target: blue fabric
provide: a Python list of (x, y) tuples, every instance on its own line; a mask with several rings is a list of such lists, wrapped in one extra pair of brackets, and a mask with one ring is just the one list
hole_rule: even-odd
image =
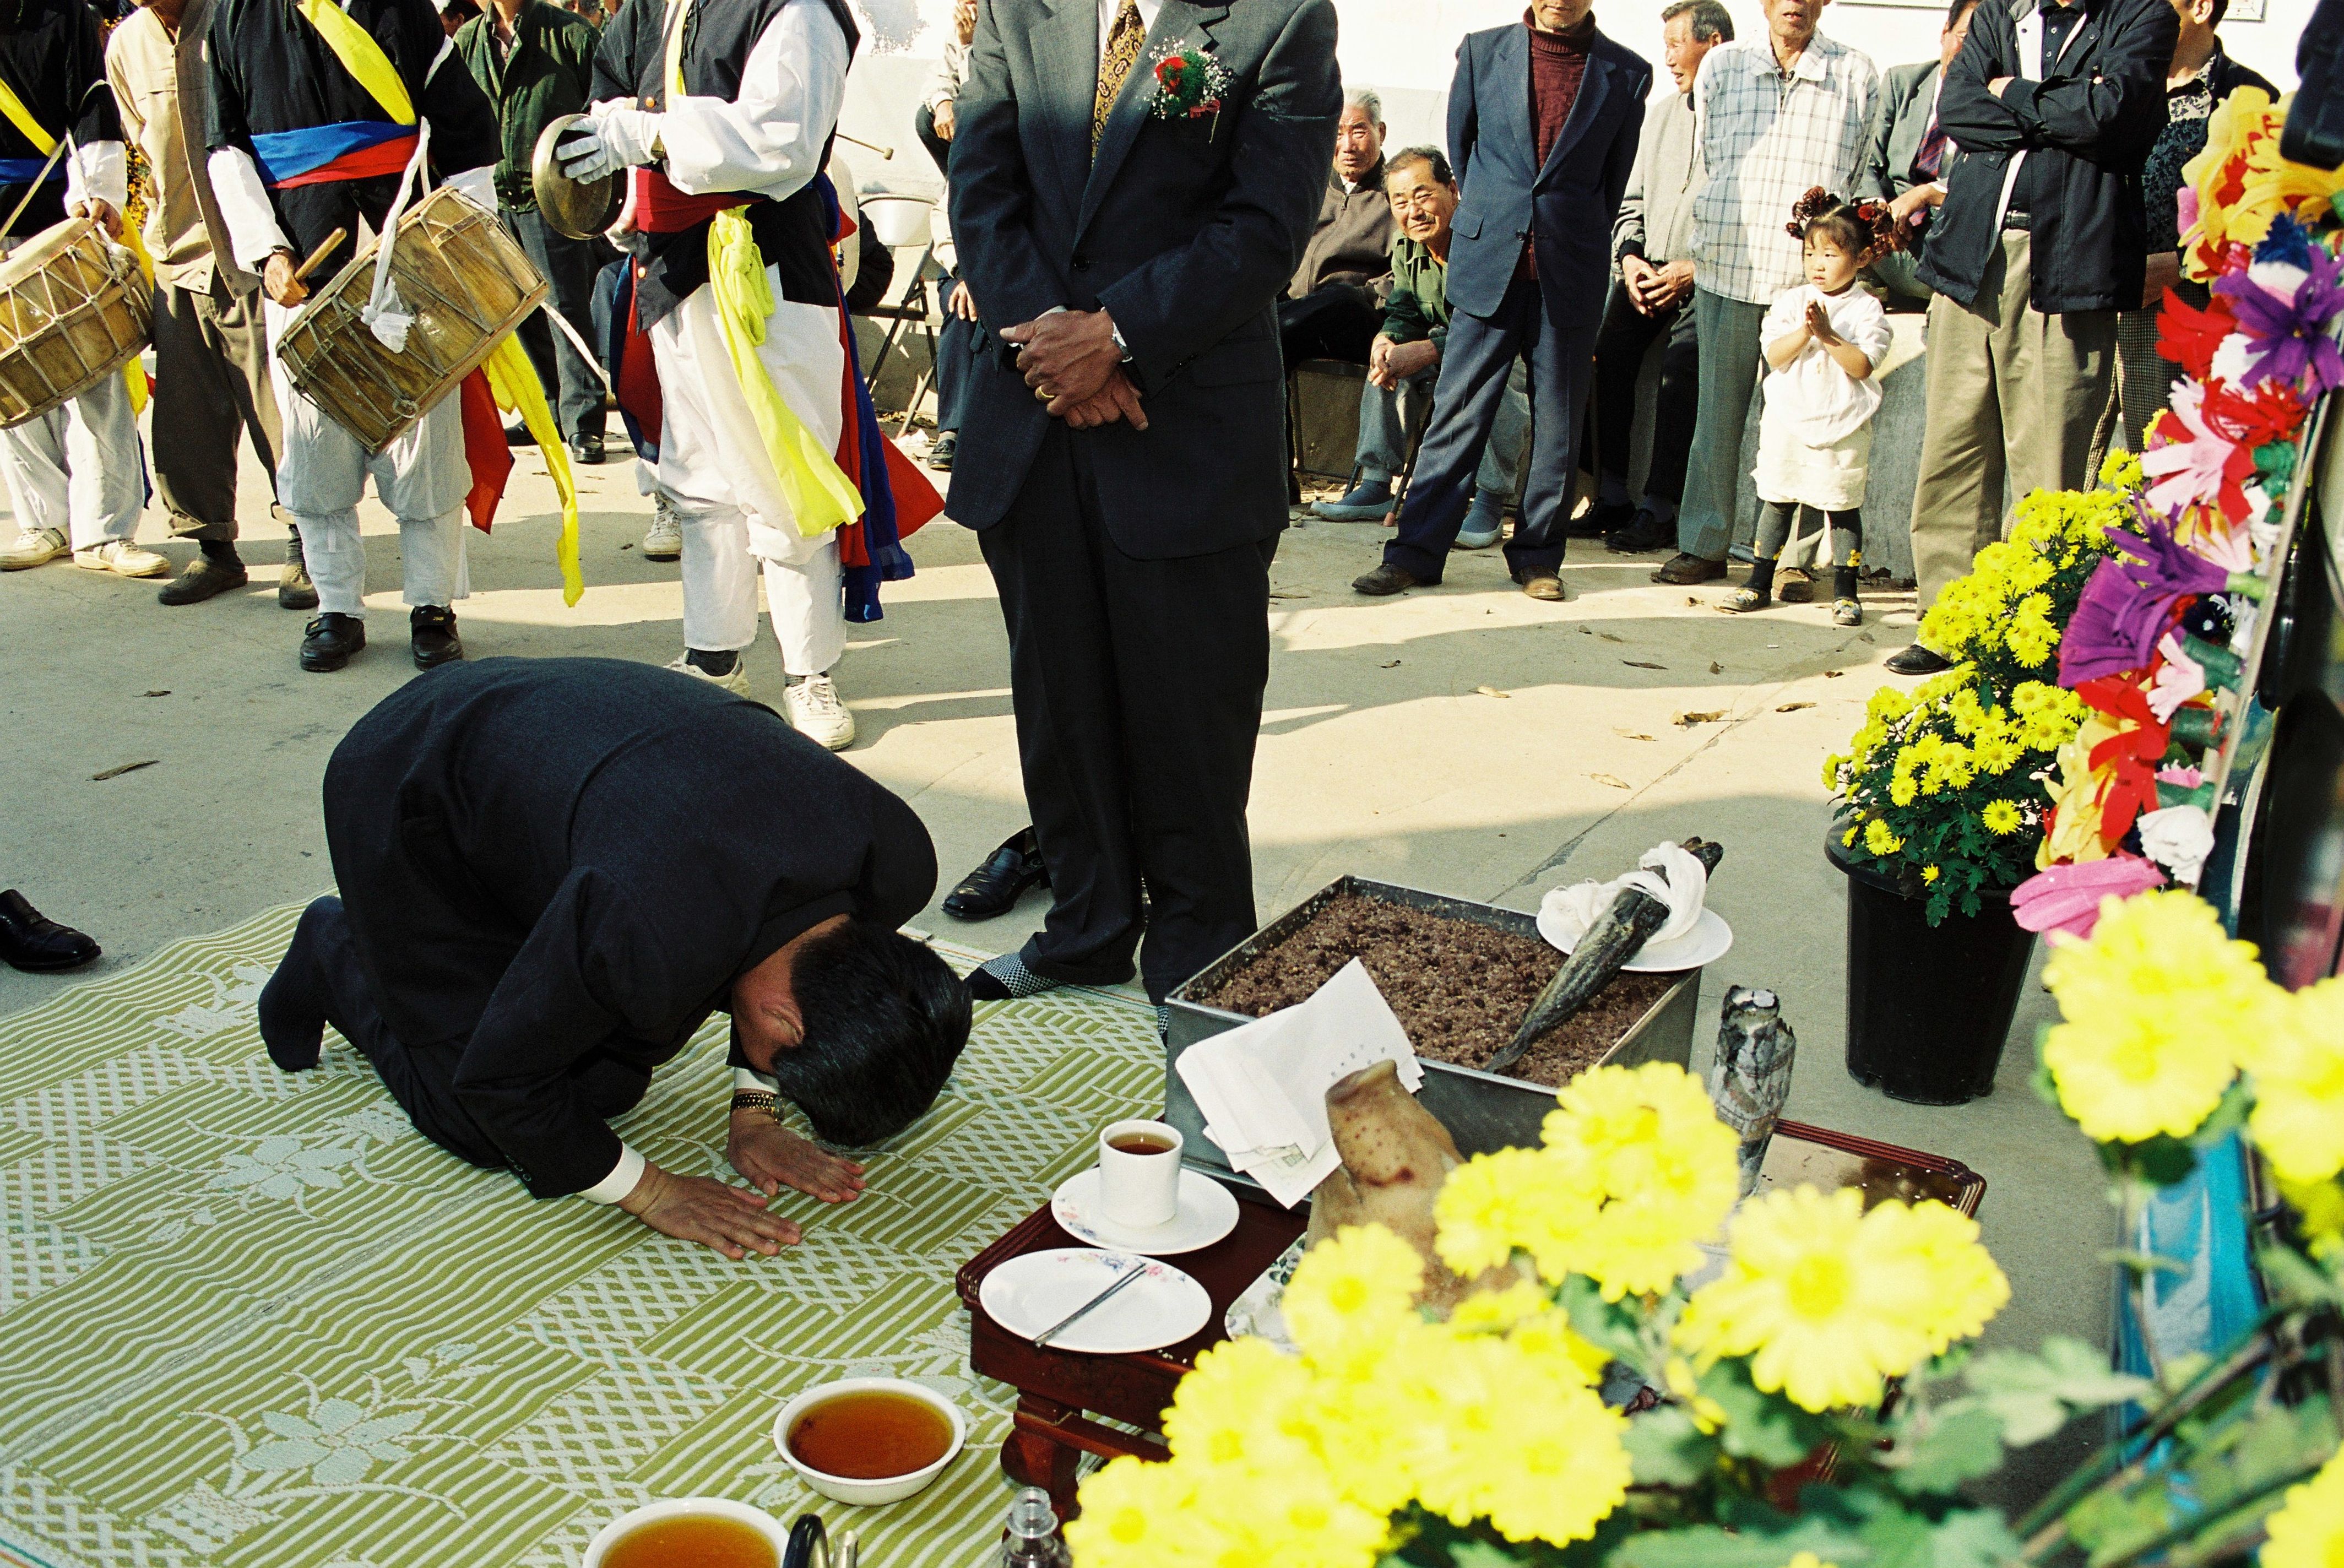
[[(597, 347), (613, 387), (618, 382), (627, 330), (633, 310), (631, 258), (622, 256), (601, 268), (591, 297), (591, 314)], [(636, 418), (622, 407), (619, 408), (630, 442), (639, 459), (655, 466), (660, 459), (658, 443), (647, 440)]]
[(2157, 1270), (2147, 1275), (2140, 1298), (2147, 1322), (2136, 1315), (2129, 1292), (2117, 1292), (2117, 1361), (2122, 1370), (2147, 1376), (2151, 1366), (2143, 1343), (2144, 1330), (2166, 1364), (2192, 1354), (2214, 1354), (2231, 1343), (2256, 1318), (2262, 1308), (2252, 1269), (2244, 1148), (2235, 1134), (2205, 1152), (2197, 1168), (2180, 1181), (2160, 1190), (2146, 1206), (2137, 1232), (2124, 1239), (2125, 1246), (2182, 1264), (2182, 1272)]
[(415, 126), (372, 120), (336, 123), (284, 132), (255, 133), (251, 138), (265, 178), (273, 185), (328, 166), (342, 157), (418, 134)]
[[(861, 462), (860, 486), (865, 510), (861, 521), (869, 564), (843, 567), (844, 617), (849, 622), (868, 622), (883, 619), (879, 592), (881, 582), (910, 579), (914, 570), (897, 532), (895, 505), (874, 405), (854, 348), (851, 330), (848, 339)], [(814, 183), (822, 197), (831, 233), (836, 233), (841, 212), (834, 185), (826, 174), (817, 176)], [(838, 296), (842, 319), (848, 314), (843, 288)]]
[[(53, 165), (41, 158), (0, 159), (0, 184), (21, 185), (37, 182), (45, 183), (65, 179), (66, 176), (62, 161)], [(43, 172), (45, 167), (49, 169), (45, 178)]]

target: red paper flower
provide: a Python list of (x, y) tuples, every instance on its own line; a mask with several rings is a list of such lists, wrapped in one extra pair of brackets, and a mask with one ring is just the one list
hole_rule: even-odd
[(2076, 686), (2076, 696), (2119, 725), (2118, 733), (2091, 748), (2088, 764), (2107, 781), (2103, 800), (2100, 833), (2103, 845), (2111, 847), (2120, 841), (2141, 812), (2159, 809), (2156, 772), (2170, 744), (2170, 726), (2156, 720), (2141, 674), (2103, 676)]
[(2203, 410), (2208, 424), (2249, 450), (2277, 441), (2293, 440), (2307, 412), (2301, 398), (2293, 387), (2273, 378), (2259, 381), (2251, 393), (2242, 393), (2219, 379), (2207, 383)]
[(2226, 297), (2216, 296), (2207, 309), (2200, 310), (2188, 306), (2171, 288), (2166, 288), (2159, 321), (2158, 354), (2180, 365), (2190, 377), (2202, 380), (2209, 376), (2212, 358), (2225, 337), (2237, 329), (2236, 318)]

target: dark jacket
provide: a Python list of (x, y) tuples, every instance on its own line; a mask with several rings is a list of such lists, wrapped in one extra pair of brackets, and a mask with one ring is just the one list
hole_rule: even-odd
[(455, 46), (473, 77), (498, 113), (503, 152), (495, 174), (499, 197), (508, 207), (527, 209), (536, 206), (530, 175), (536, 143), (545, 126), (563, 115), (584, 113), (590, 100), (592, 65), (599, 39), (598, 30), (582, 17), (540, 0), (525, 0), (515, 24), (515, 41), (510, 55), (500, 59), (494, 36), (494, 14), (487, 12), (464, 24), (455, 35)]
[[(106, 86), (96, 15), (80, 0), (24, 0), (14, 30), (0, 35), (0, 74), (38, 126), (60, 143), (70, 137), (76, 145), (124, 140), (116, 102)], [(12, 211), (25, 197), (30, 178), (47, 159), (47, 150), (36, 147), (6, 116), (0, 116), (0, 156), (11, 178), (0, 185), (0, 217)], [(65, 219), (66, 153), (59, 157), (9, 232), (17, 237), (32, 236)]]
[(1384, 184), (1386, 167), (1380, 159), (1353, 189), (1347, 191), (1339, 177), (1330, 173), (1316, 226), (1287, 292), (1297, 298), (1333, 284), (1377, 290), (1389, 278), (1387, 258), (1397, 231)]
[[(2090, 0), (2061, 57), (2037, 70), (2034, 43), (2042, 36), (2036, 0), (1982, 0), (1939, 96), (1939, 123), (1960, 149), (1946, 171), (1947, 196), (1933, 224), (1918, 280), (1965, 306), (1974, 302), (2000, 242), (2006, 175), (2018, 157), (2049, 165), (2025, 171), (2031, 187), (2056, 195), (2030, 202), (2031, 306), (2046, 313), (2121, 309), (2139, 303), (2145, 271), (2145, 222), (2138, 175), (2167, 118), (2165, 79), (2178, 26), (2168, 0)], [(1992, 79), (2016, 77), (1999, 98), (1987, 90)]]
[[(1285, 389), (1275, 306), (1303, 254), (1324, 194), (1341, 100), (1331, 0), (1245, 0), (1241, 5), (1166, 0), (1141, 58), (1176, 40), (1211, 53), (1232, 77), (1218, 114), (1169, 120), (1151, 116), (1152, 73), (1136, 68), (1110, 112), (1095, 159), (1089, 135), (1099, 49), (1096, 7), (1087, 0), (994, 0), (981, 9), (953, 147), (949, 210), (963, 274), (993, 328), (1024, 324), (1056, 308), (1109, 310), (1133, 357), (1127, 367), (1151, 421), (1145, 432), (1122, 420), (1071, 437), (1093, 444), (1103, 525), (1121, 551), (1138, 559), (1184, 558), (1271, 539), (1286, 525)], [(1001, 349), (975, 359), (960, 440), (986, 459), (955, 468), (947, 508), (953, 519), (978, 530), (998, 523), (1020, 492), (1051, 420)]]
[[(453, 1047), (455, 1092), (464, 1109), (538, 1198), (583, 1191), (611, 1171), (621, 1142), (576, 1093), (578, 1075), (601, 1057), (643, 1074), (674, 1057), (712, 1012), (730, 1009), (732, 981), (794, 937), (841, 913), (895, 926), (919, 912), (935, 886), (934, 846), (905, 803), (800, 735), (768, 708), (646, 664), (605, 659), (503, 659), (468, 663), (407, 683), (359, 721), (335, 749), (323, 782), (328, 844), (358, 953), (391, 1034), (411, 1048)], [(641, 811), (645, 799), (689, 804), (650, 829)]]
[(1489, 319), (1498, 311), (1528, 246), (1534, 246), (1541, 288), (1590, 299), (1586, 326), (1591, 337), (1600, 316), (1612, 268), (1611, 236), (1635, 158), (1652, 72), (1648, 61), (1597, 31), (1571, 114), (1542, 165), (1536, 160), (1527, 26), (1516, 23), (1468, 35), (1460, 46), (1448, 110), (1450, 155), (1463, 194), (1455, 219), (1446, 291), (1450, 308)]
[[(1872, 129), (1857, 177), (1857, 195), (1892, 201), (1915, 185), (1913, 166), (1935, 112), (1940, 66), (1935, 61), (1889, 67), (1882, 76)], [(1883, 254), (1870, 265), (1870, 274), (1904, 304), (1925, 304), (1932, 292), (1916, 276), (1928, 229), (1907, 230), (1909, 249)]]

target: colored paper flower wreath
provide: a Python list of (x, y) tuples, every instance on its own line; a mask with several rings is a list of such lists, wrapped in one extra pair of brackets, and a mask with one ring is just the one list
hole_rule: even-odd
[(2237, 319), (2227, 298), (2216, 295), (2203, 310), (2190, 305), (2170, 288), (2166, 290), (2159, 318), (2158, 355), (2180, 365), (2187, 376), (2201, 381), (2210, 378), (2213, 357), (2225, 339), (2237, 329)]
[(2147, 449), (2140, 461), (2151, 482), (2147, 493), (2149, 502), (2169, 514), (2195, 501), (2218, 504), (2227, 517), (2244, 520), (2248, 507), (2243, 486), (2256, 472), (2253, 453), (2211, 425), (2204, 410), (2205, 387), (2187, 381), (2175, 388), (2169, 406), (2149, 429)]
[(2061, 685), (2077, 689), (2086, 681), (2147, 667), (2184, 599), (2224, 590), (2229, 577), (2226, 570), (2177, 541), (2173, 525), (2159, 518), (2142, 518), (2138, 535), (2112, 526), (2107, 532), (2118, 551), (2102, 559), (2085, 588), (2059, 648)]
[(2257, 262), (2245, 272), (2229, 274), (2214, 282), (2214, 292), (2228, 298), (2248, 341), (2244, 385), (2251, 387), (2267, 379), (2277, 379), (2313, 395), (2344, 386), (2344, 356), (2329, 334), (2329, 326), (2344, 307), (2344, 289), (2337, 258), (2321, 246), (2306, 246), (2309, 266), (2300, 269), (2288, 261)]

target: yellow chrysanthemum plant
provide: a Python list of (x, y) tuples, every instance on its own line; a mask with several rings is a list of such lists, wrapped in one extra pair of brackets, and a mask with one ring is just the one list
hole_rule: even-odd
[[(1116, 1460), (1085, 1482), (1068, 1536), (1080, 1568), (1504, 1568), (1510, 1563), (1633, 1568), (1854, 1568), (1892, 1561), (1915, 1568), (1975, 1568), (2019, 1559), (2025, 1547), (1996, 1512), (1962, 1502), (1957, 1489), (1999, 1464), (2006, 1442), (2033, 1442), (2079, 1411), (2140, 1391), (2080, 1342), (1969, 1359), (1967, 1391), (1952, 1391), (1966, 1347), (2010, 1295), (1973, 1221), (1939, 1203), (1864, 1202), (1856, 1191), (1778, 1190), (1736, 1204), (1736, 1136), (1718, 1121), (1700, 1082), (1672, 1064), (1591, 1069), (1561, 1091), (1538, 1147), (1477, 1156), (1451, 1174), (1435, 1203), (1437, 1263), (1381, 1227), (1345, 1229), (1305, 1255), (1281, 1302), (1298, 1355), (1242, 1339), (1204, 1354), (1163, 1418), (1169, 1462)], [(1418, 1307), (1426, 1269), (1444, 1266), (1478, 1285), (1445, 1319)]]
[(1934, 926), (1954, 912), (1978, 914), (1984, 890), (2012, 888), (2032, 874), (2049, 812), (2048, 781), (2056, 777), (2058, 752), (2073, 739), (2086, 713), (2075, 694), (2046, 681), (2022, 680), (2002, 695), (1972, 664), (1931, 678), (1911, 693), (1886, 686), (1875, 692), (1848, 752), (1827, 758), (1822, 778), (1842, 803), (1836, 827), (1846, 860), (1880, 870), (1926, 900), (1925, 916)]

